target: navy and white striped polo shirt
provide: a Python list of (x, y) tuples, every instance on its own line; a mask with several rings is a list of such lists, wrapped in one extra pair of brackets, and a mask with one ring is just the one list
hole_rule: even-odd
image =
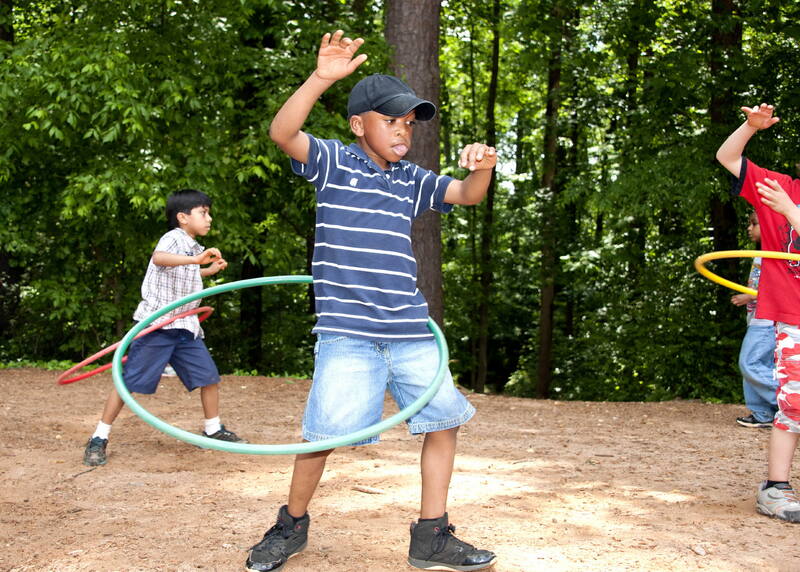
[(315, 185), (317, 201), (314, 257), (312, 264), (317, 320), (313, 332), (336, 334), (375, 341), (405, 341), (427, 339), (433, 337), (427, 326), (428, 307), (423, 295), (417, 288), (417, 266), (411, 243), (411, 227), (413, 219), (430, 209), (447, 214), (453, 207), (443, 202), (451, 177), (436, 174), (407, 161), (391, 164), (386, 172), (374, 163), (357, 144), (346, 146), (338, 140), (321, 140), (309, 135), (308, 165), (292, 160), (292, 170)]

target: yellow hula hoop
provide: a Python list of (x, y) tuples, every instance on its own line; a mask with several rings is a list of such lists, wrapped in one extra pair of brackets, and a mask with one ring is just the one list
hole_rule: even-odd
[(701, 255), (694, 261), (694, 267), (699, 273), (712, 281), (729, 288), (740, 292), (756, 296), (758, 295), (757, 290), (744, 286), (726, 279), (708, 270), (705, 266), (706, 262), (719, 259), (747, 257), (757, 257), (800, 261), (800, 254), (773, 251), (755, 250), (731, 250), (713, 252)]

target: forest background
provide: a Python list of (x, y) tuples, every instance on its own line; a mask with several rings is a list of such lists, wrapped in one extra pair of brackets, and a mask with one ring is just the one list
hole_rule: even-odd
[[(214, 227), (202, 244), (219, 248), (231, 265), (207, 285), (261, 276), (309, 273), (314, 227), (314, 194), (267, 136), (268, 123), (283, 101), (312, 72), (321, 35), (339, 28), (364, 39), (368, 62), (324, 95), (305, 126), (311, 134), (351, 141), (344, 114), (349, 87), (366, 74), (392, 72), (405, 77), (421, 96), (439, 103), (440, 118), (417, 128), (414, 160), (458, 177), (457, 151), (474, 140), (496, 145), (501, 159), (486, 201), (443, 217), (428, 215), (414, 232), (422, 286), (449, 341), (454, 376), (465, 388), (524, 396), (595, 400), (655, 400), (679, 397), (734, 402), (742, 399), (736, 358), (745, 326), (743, 310), (730, 304), (730, 292), (698, 276), (691, 265), (699, 253), (749, 247), (745, 232), (748, 204), (729, 197), (730, 177), (714, 162), (715, 149), (743, 119), (739, 106), (773, 103), (782, 122), (752, 140), (747, 155), (763, 166), (797, 176), (800, 153), (800, 4), (793, 1), (606, 0), (375, 1), (169, 0), (0, 0), (0, 364), (11, 366), (76, 361), (121, 338), (129, 328), (151, 250), (165, 229), (163, 210), (166, 194), (181, 187), (201, 188), (213, 198)], [(206, 324), (207, 343), (223, 373), (310, 376), (312, 365), (313, 296), (308, 287), (295, 285), (247, 289), (206, 299), (217, 311)], [(717, 273), (745, 281), (750, 259), (714, 263)]]

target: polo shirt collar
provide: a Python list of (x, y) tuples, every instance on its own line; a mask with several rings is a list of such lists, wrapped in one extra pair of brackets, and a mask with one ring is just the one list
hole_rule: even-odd
[[(349, 151), (365, 162), (376, 171), (381, 173), (386, 172), (372, 160), (356, 142), (350, 144), (347, 148)], [(393, 171), (400, 165), (398, 163), (389, 162), (386, 171)]]

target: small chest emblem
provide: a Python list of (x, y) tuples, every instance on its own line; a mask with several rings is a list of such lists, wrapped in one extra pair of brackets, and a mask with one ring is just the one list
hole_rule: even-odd
[(358, 180), (356, 177), (354, 177), (350, 179), (350, 186), (354, 187), (357, 186)]

